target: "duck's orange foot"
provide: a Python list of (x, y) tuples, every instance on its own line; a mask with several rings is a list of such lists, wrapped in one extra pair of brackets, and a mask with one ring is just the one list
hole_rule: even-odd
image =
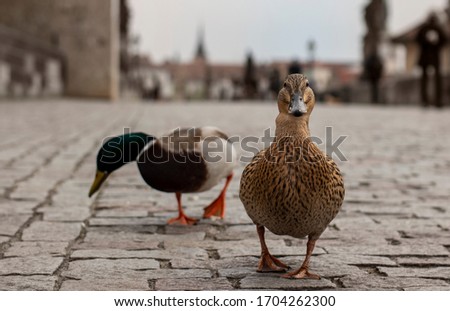
[(178, 215), (180, 216), (168, 220), (167, 223), (170, 224), (188, 225), (192, 225), (196, 224), (198, 220), (194, 218), (191, 218), (183, 214), (184, 215)]
[(267, 252), (266, 254), (262, 254), (259, 262), (257, 272), (263, 273), (266, 272), (286, 272), (289, 268), (289, 266), (288, 266)]
[(205, 208), (204, 209), (204, 213), (203, 218), (208, 218), (215, 217), (224, 218), (225, 206), (224, 198), (221, 194), (217, 199), (213, 201), (210, 205)]
[(322, 278), (318, 275), (313, 273), (309, 273), (308, 268), (302, 267), (294, 271), (282, 275), (283, 278), (292, 279), (315, 279), (319, 280)]

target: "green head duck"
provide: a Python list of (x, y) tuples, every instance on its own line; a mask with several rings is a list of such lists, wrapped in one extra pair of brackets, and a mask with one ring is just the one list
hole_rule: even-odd
[(110, 174), (129, 162), (133, 162), (148, 143), (152, 141), (156, 137), (140, 132), (129, 133), (108, 139), (101, 147), (97, 155), (97, 171), (93, 182), (89, 192), (89, 197), (91, 197), (101, 186)]

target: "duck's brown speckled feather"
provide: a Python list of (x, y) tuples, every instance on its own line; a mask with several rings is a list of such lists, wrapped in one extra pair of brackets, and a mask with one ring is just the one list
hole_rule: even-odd
[(342, 177), (338, 168), (332, 159), (325, 156), (311, 140), (297, 141), (292, 138), (273, 143), (271, 147), (260, 152), (245, 169), (241, 181), (240, 197), (246, 208), (247, 213), (255, 223), (263, 225), (275, 234), (299, 237), (311, 236), (318, 238), (339, 211), (344, 195), (344, 187)]

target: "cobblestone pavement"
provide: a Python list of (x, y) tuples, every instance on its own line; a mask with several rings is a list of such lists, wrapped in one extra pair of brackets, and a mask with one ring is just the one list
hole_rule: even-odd
[[(95, 171), (95, 155), (102, 139), (108, 135), (122, 133), (125, 127), (158, 135), (178, 126), (201, 125), (215, 125), (234, 135), (261, 137), (265, 128), (272, 127), (277, 113), (275, 104), (257, 103), (245, 104), (171, 104), (147, 105), (65, 101), (48, 103), (32, 102), (11, 102), (0, 105), (0, 290), (231, 290), (235, 289), (332, 290), (450, 290), (450, 147), (448, 139), (450, 112), (413, 108), (342, 106), (318, 106), (311, 119), (312, 134), (324, 138), (326, 126), (333, 126), (334, 141), (339, 135), (349, 135), (341, 147), (348, 161), (338, 163), (345, 175), (347, 194), (343, 209), (318, 242), (311, 264), (311, 269), (324, 277), (320, 280), (285, 280), (274, 274), (259, 274), (255, 272), (260, 250), (254, 226), (246, 215), (238, 196), (239, 179), (244, 164), (238, 169), (227, 195), (226, 220), (201, 220), (198, 225), (190, 227), (166, 225), (166, 220), (176, 214), (176, 201), (173, 194), (162, 193), (148, 188), (140, 178), (136, 165), (130, 164), (114, 174), (96, 197), (89, 199), (87, 193)], [(294, 267), (300, 265), (305, 252), (305, 241), (268, 233), (268, 244), (273, 253)], [(204, 207), (217, 196), (222, 184), (207, 192), (184, 196), (185, 211), (190, 216), (201, 217)]]

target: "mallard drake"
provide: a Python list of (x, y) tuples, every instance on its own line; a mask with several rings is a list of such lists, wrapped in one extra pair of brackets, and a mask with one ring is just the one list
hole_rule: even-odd
[(169, 225), (175, 223), (186, 225), (196, 224), (197, 220), (186, 216), (182, 208), (181, 197), (183, 193), (203, 192), (210, 189), (219, 183), (222, 179), (226, 178), (225, 185), (220, 194), (204, 211), (203, 218), (218, 217), (223, 218), (225, 210), (225, 198), (226, 190), (233, 176), (233, 170), (237, 162), (237, 155), (233, 146), (228, 140), (228, 136), (218, 129), (213, 127), (200, 127), (176, 129), (159, 138), (143, 133), (129, 133), (112, 138), (105, 142), (100, 149), (97, 156), (97, 170), (94, 181), (89, 192), (89, 196), (93, 195), (100, 187), (110, 174), (129, 162), (136, 161), (141, 175), (145, 182), (151, 187), (160, 191), (175, 193), (177, 197), (179, 216), (168, 220)]
[(308, 237), (306, 257), (299, 269), (282, 275), (286, 278), (321, 278), (316, 274), (309, 272), (309, 264), (316, 242), (340, 209), (343, 202), (345, 192), (343, 180), (341, 173), (334, 161), (323, 153), (310, 138), (309, 119), (315, 104), (315, 97), (306, 77), (300, 74), (294, 74), (288, 76), (278, 96), (278, 104), (279, 114), (276, 119), (276, 136), (270, 147), (259, 152), (245, 168), (242, 175), (240, 186), (240, 198), (249, 216), (256, 225), (261, 245), (261, 256), (257, 271), (262, 272), (274, 271), (279, 272), (285, 272), (290, 267), (271, 255), (266, 245), (264, 236), (265, 228), (278, 235), (287, 235), (297, 238)]

